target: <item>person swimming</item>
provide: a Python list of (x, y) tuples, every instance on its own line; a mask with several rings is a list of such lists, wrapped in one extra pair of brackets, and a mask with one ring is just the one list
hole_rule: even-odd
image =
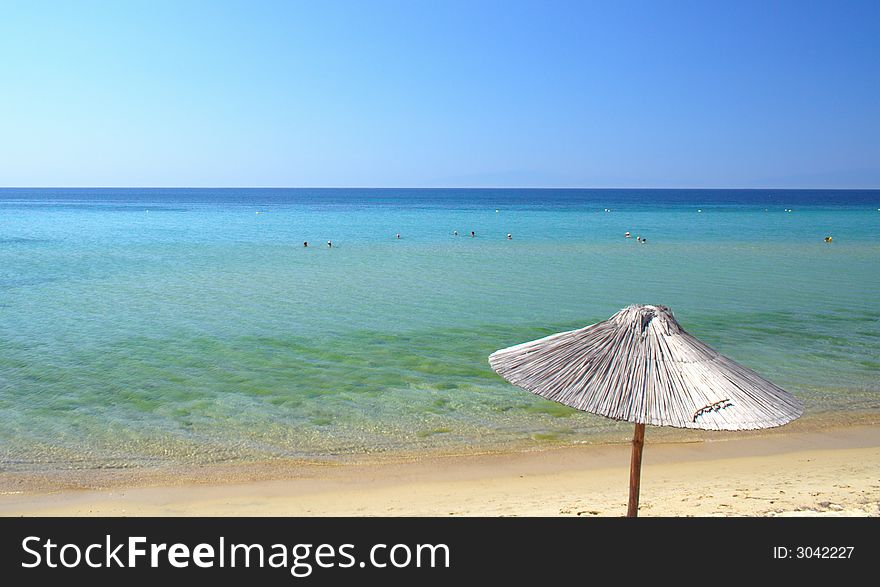
[(308, 242), (306, 241), (304, 241), (303, 246), (305, 248), (309, 247), (308, 246)]
[(631, 235), (629, 231), (625, 232), (625, 238), (631, 238)]
[(401, 237), (400, 233), (397, 233), (396, 235), (396, 239), (401, 239)]
[(511, 233), (508, 233), (507, 236), (507, 240), (512, 240), (512, 236)]
[(332, 246), (332, 241), (329, 241), (328, 239), (327, 244), (328, 248), (332, 248), (333, 244)]
[(458, 236), (459, 234), (457, 230), (454, 230), (453, 233), (454, 236)]
[(471, 237), (475, 237), (475, 232), (473, 231), (471, 231), (470, 234)]

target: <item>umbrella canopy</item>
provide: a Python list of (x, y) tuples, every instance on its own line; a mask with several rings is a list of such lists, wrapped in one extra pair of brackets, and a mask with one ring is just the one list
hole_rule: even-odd
[(751, 370), (723, 356), (685, 331), (677, 322), (668, 307), (656, 305), (632, 305), (621, 310), (605, 321), (577, 330), (560, 333), (497, 351), (488, 357), (492, 368), (510, 382), (538, 395), (578, 409), (615, 419), (635, 423), (627, 516), (636, 517), (638, 510), (641, 464), (646, 424), (715, 430), (749, 430), (779, 426), (801, 416), (803, 404), (796, 398)]
[(581, 329), (556, 334), (495, 352), (488, 358), (492, 368), (511, 383), (545, 398), (585, 411), (620, 420), (641, 424), (715, 430), (747, 430), (780, 426), (800, 416), (804, 407), (798, 399), (749, 369), (725, 357), (683, 330), (666, 306), (633, 305), (619, 311), (609, 319)]

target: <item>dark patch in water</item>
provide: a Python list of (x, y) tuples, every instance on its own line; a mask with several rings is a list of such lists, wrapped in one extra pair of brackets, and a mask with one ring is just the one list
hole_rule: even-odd
[(32, 210), (75, 210), (105, 212), (147, 212), (151, 213), (156, 212), (189, 212), (189, 208), (163, 206), (119, 205), (95, 203), (94, 204), (84, 203), (30, 203), (16, 202), (12, 203), (4, 202), (0, 202), (0, 206), (7, 209)]
[(22, 237), (14, 237), (10, 238), (0, 238), (0, 245), (25, 244), (35, 244), (48, 243), (53, 241), (46, 239), (42, 239)]
[(60, 279), (48, 277), (42, 278), (16, 278), (0, 278), (0, 289), (8, 289), (20, 287), (24, 287), (38, 285), (60, 281)]

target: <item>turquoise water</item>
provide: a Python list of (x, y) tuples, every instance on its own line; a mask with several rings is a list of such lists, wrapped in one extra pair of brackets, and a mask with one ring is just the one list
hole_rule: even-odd
[(495, 190), (0, 190), (0, 469), (11, 470), (136, 466), (278, 458), (315, 458), (415, 450), (459, 450), (507, 443), (591, 440), (613, 431), (616, 424), (548, 402), (506, 384), (489, 369), (485, 358), (498, 348), (601, 320), (631, 302), (668, 304), (686, 329), (804, 399), (808, 416), (880, 410), (880, 192), (738, 192)]

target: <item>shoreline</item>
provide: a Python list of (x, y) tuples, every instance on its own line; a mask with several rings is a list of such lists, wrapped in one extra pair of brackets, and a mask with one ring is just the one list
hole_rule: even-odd
[[(187, 516), (342, 516), (387, 515), (426, 516), (493, 516), (622, 515), (625, 509), (630, 449), (629, 444), (592, 444), (513, 452), (502, 452), (340, 464), (266, 463), (251, 465), (214, 465), (187, 476), (168, 472), (127, 485), (98, 488), (64, 488), (52, 490), (9, 486), (10, 473), (3, 473), (5, 490), (0, 493), (0, 516), (38, 515)], [(790, 426), (761, 433), (742, 433), (722, 440), (709, 438), (692, 442), (668, 442), (648, 436), (643, 463), (641, 515), (687, 516), (692, 515), (880, 515), (880, 425), (867, 425), (800, 430)]]
[[(256, 460), (237, 460), (202, 463), (169, 462), (165, 464), (122, 467), (107, 466), (56, 468), (50, 467), (19, 470), (0, 470), (0, 501), (5, 495), (76, 490), (92, 490), (184, 485), (206, 485), (296, 479), (315, 471), (339, 467), (397, 465), (427, 460), (442, 460), (480, 456), (496, 456), (541, 453), (570, 449), (616, 446), (631, 446), (632, 424), (621, 422), (619, 431), (580, 441), (551, 440), (537, 441), (533, 439), (484, 445), (478, 447), (460, 446), (427, 449), (401, 450)], [(855, 412), (834, 412), (806, 415), (782, 427), (745, 431), (711, 431), (649, 426), (647, 430), (647, 444), (681, 445), (697, 443), (729, 442), (741, 439), (755, 439), (795, 433), (818, 432), (863, 426), (880, 426), (880, 412), (859, 411)]]

